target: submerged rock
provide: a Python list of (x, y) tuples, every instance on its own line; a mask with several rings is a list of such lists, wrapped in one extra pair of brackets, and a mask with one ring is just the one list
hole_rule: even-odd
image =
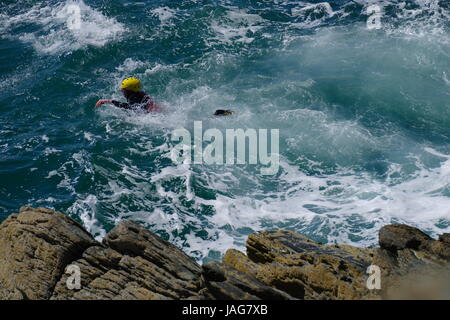
[[(345, 245), (327, 245), (315, 242), (295, 232), (282, 230), (258, 232), (249, 236), (247, 243), (247, 254), (233, 249), (227, 250), (222, 262), (214, 262), (201, 266), (176, 247), (132, 221), (121, 222), (99, 243), (77, 223), (64, 214), (47, 209), (23, 207), (18, 215), (12, 215), (0, 225), (0, 299), (53, 299), (58, 300), (83, 299), (131, 299), (135, 300), (172, 299), (225, 299), (236, 300), (261, 299), (265, 300), (316, 299), (450, 299), (450, 234), (443, 234), (436, 240), (417, 229), (409, 226), (396, 224), (383, 227), (379, 234), (380, 248), (361, 248)], [(368, 267), (376, 265), (381, 272), (381, 290), (369, 290), (367, 286)], [(64, 271), (70, 266), (80, 270), (80, 288), (69, 289), (68, 281), (72, 275)]]

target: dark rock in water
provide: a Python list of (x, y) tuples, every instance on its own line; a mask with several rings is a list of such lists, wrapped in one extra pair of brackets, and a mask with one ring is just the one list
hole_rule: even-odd
[(391, 225), (387, 225), (380, 229), (379, 234), (379, 243), (381, 248), (394, 252), (398, 250), (405, 249), (412, 249), (416, 250), (425, 249), (432, 238), (418, 229), (411, 227), (407, 225), (397, 224), (393, 224)]
[(441, 241), (443, 243), (450, 245), (450, 233), (446, 233), (439, 236), (439, 241)]
[[(450, 299), (450, 234), (442, 234), (437, 241), (417, 229), (409, 226), (396, 224), (383, 227), (380, 231), (380, 248), (361, 248), (345, 245), (326, 245), (315, 242), (295, 232), (281, 230), (260, 232), (250, 235), (247, 242), (247, 255), (234, 249), (228, 250), (221, 263), (213, 262), (201, 267), (181, 250), (132, 221), (121, 222), (99, 243), (76, 222), (65, 215), (48, 209), (23, 207), (18, 215), (12, 215), (0, 225), (0, 299), (134, 299), (144, 300), (155, 299), (234, 299), (238, 300), (255, 299), (274, 300), (305, 299)], [(371, 290), (367, 288), (368, 266), (378, 266), (381, 272), (381, 290)], [(77, 267), (80, 272), (80, 288), (70, 290), (68, 284), (72, 274), (65, 273), (67, 267)]]
[(432, 257), (450, 261), (450, 234), (446, 234), (440, 235), (438, 240), (433, 239), (418, 229), (406, 225), (396, 224), (388, 225), (380, 229), (379, 238), (380, 247), (389, 251), (397, 255), (399, 251), (408, 249), (418, 251), (429, 254), (431, 259)]

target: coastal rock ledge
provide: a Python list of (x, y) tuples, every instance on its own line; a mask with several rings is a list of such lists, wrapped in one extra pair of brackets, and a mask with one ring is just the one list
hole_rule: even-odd
[[(331, 299), (450, 299), (450, 234), (443, 234), (436, 240), (417, 229), (406, 225), (394, 224), (383, 227), (379, 233), (379, 247), (361, 248), (345, 245), (326, 245), (315, 242), (295, 232), (283, 230), (258, 232), (248, 236), (246, 254), (233, 249), (227, 251), (221, 262), (212, 262), (201, 266), (176, 247), (132, 221), (123, 221), (109, 233), (100, 244), (82, 226), (64, 214), (47, 209), (22, 207), (19, 214), (11, 215), (0, 226), (0, 299), (52, 299), (57, 300), (120, 299), (146, 300), (179, 299), (209, 300), (214, 299), (250, 300)], [(367, 269), (376, 265), (380, 270), (381, 288), (369, 290), (367, 284), (369, 276)], [(80, 270), (80, 287), (70, 289), (67, 284), (70, 277), (69, 266)]]

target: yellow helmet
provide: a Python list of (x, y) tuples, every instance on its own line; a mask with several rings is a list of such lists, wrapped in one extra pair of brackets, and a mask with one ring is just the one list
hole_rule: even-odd
[(122, 81), (121, 85), (121, 89), (124, 89), (135, 92), (139, 92), (141, 89), (141, 82), (139, 79), (132, 77), (131, 78), (127, 78)]

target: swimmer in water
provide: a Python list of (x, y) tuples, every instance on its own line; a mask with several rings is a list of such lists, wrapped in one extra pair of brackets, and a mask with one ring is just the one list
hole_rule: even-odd
[(115, 100), (109, 99), (101, 99), (96, 103), (96, 107), (100, 107), (104, 104), (110, 103), (119, 108), (130, 110), (143, 110), (149, 112), (154, 112), (161, 111), (161, 109), (154, 101), (152, 97), (141, 90), (141, 82), (138, 78), (131, 77), (123, 80), (121, 84), (120, 89), (127, 100), (127, 102), (120, 102)]

